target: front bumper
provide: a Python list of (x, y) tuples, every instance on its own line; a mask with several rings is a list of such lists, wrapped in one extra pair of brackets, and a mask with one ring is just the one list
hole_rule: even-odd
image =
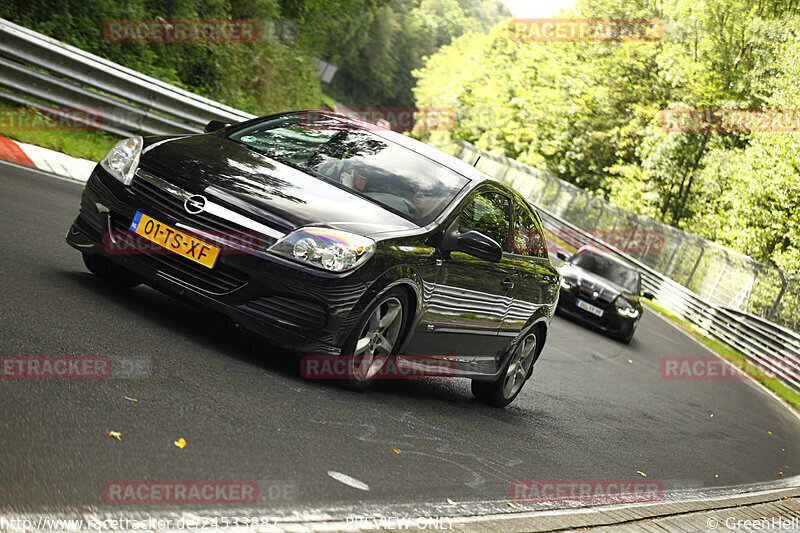
[(65, 238), (68, 243), (85, 254), (99, 254), (139, 276), (146, 284), (162, 292), (194, 302), (227, 316), (242, 328), (262, 336), (278, 346), (309, 354), (339, 354), (348, 334), (348, 316), (367, 289), (367, 284), (352, 277), (342, 278), (318, 276), (262, 251), (275, 240), (263, 237), (254, 251), (221, 254), (212, 270), (173, 253), (148, 253), (123, 244), (132, 237), (126, 230), (137, 209), (173, 227), (186, 223), (186, 214), (116, 181), (98, 166), (91, 175), (82, 195), (80, 212)]
[[(568, 317), (613, 336), (621, 336), (626, 335), (635, 328), (641, 315), (641, 311), (636, 318), (625, 317), (619, 314), (613, 302), (601, 302), (581, 297), (573, 290), (561, 289), (557, 309), (557, 313)], [(578, 297), (603, 310), (603, 315), (599, 317), (577, 306)]]

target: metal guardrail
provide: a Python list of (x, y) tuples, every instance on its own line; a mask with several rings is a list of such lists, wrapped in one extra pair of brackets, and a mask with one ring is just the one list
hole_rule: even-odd
[(800, 280), (786, 274), (775, 266), (761, 263), (746, 255), (696, 235), (624, 209), (598, 195), (594, 195), (549, 173), (503, 156), (482, 151), (475, 152), (469, 144), (458, 141), (463, 149), (469, 149), (472, 156), (481, 153), (480, 168), (493, 176), (512, 183), (533, 202), (548, 209), (555, 215), (615, 245), (628, 254), (646, 264), (666, 277), (679, 283), (713, 304), (756, 314), (800, 333), (800, 314), (798, 304), (800, 297)]
[[(35, 107), (50, 105), (79, 108), (94, 108), (102, 113), (102, 129), (119, 135), (197, 133), (208, 121), (239, 122), (254, 116), (165, 83), (0, 18), (0, 98)], [(744, 354), (759, 367), (769, 371), (795, 390), (800, 391), (800, 335), (754, 315), (717, 306), (597, 237), (543, 208), (538, 207), (547, 230), (570, 230), (579, 241), (611, 252), (636, 265), (642, 272), (644, 285), (668, 309), (708, 336)], [(484, 170), (501, 180), (513, 183), (524, 177), (518, 172), (510, 173), (491, 157), (485, 157)], [(476, 149), (464, 149), (461, 157), (471, 163), (479, 153)], [(441, 294), (442, 298), (458, 295)], [(540, 171), (529, 167), (531, 173)]]
[[(783, 327), (751, 314), (718, 306), (699, 296), (684, 286), (666, 277), (641, 261), (621, 251), (607, 242), (536, 204), (546, 231), (556, 235), (564, 235), (567, 231), (575, 244), (593, 246), (613, 254), (637, 266), (641, 273), (644, 288), (653, 293), (660, 304), (680, 318), (690, 323), (703, 334), (745, 355), (748, 360), (764, 372), (787, 385), (794, 390), (800, 392), (800, 335)], [(490, 163), (485, 167), (478, 165), (499, 180), (507, 182), (518, 190), (524, 190), (517, 182), (526, 178), (523, 173), (517, 172), (510, 174), (492, 158), (483, 157), (489, 154), (463, 142), (460, 158), (471, 164), (479, 156)]]
[(86, 108), (99, 112), (101, 129), (118, 135), (127, 136), (138, 133), (148, 135), (186, 133), (198, 133), (211, 119), (226, 122), (239, 122), (255, 116), (192, 93), (0, 18), (0, 98), (35, 107), (53, 107)]

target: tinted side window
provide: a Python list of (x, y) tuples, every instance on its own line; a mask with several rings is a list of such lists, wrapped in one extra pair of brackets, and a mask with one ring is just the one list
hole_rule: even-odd
[(537, 220), (527, 207), (519, 203), (515, 205), (515, 217), (514, 230), (511, 241), (512, 252), (518, 254), (539, 257), (547, 257), (547, 250), (546, 241), (541, 226)]
[(509, 251), (509, 237), (510, 221), (509, 212), (510, 202), (507, 197), (499, 193), (484, 192), (476, 195), (464, 208), (459, 216), (458, 227), (459, 232), (477, 231), (495, 240), (505, 251)]

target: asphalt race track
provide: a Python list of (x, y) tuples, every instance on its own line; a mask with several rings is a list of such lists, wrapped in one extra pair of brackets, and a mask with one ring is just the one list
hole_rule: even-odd
[[(648, 480), (660, 481), (668, 493), (700, 493), (712, 488), (785, 479), (800, 471), (800, 419), (753, 383), (741, 380), (665, 380), (660, 375), (660, 359), (669, 356), (709, 356), (702, 347), (647, 310), (629, 347), (556, 317), (545, 350), (521, 396), (505, 411), (474, 402), (466, 380), (433, 379), (383, 382), (366, 394), (345, 391), (330, 383), (305, 381), (299, 374), (299, 359), (238, 334), (215, 316), (142, 286), (130, 291), (114, 290), (89, 274), (76, 251), (66, 245), (63, 237), (78, 211), (81, 185), (15, 166), (0, 163), (0, 355), (99, 355), (147, 362), (147, 370), (137, 377), (89, 380), (0, 379), (0, 509), (19, 511), (105, 507), (103, 486), (111, 480), (254, 480), (262, 486), (261, 507), (280, 509), (344, 509), (396, 504), (424, 505), (507, 500), (509, 483), (516, 479), (638, 479), (644, 471)], [(329, 471), (341, 472), (368, 485), (369, 490), (354, 488), (331, 478)], [(288, 487), (281, 495), (267, 493), (265, 485)], [(121, 442), (107, 436), (111, 430), (121, 432)], [(172, 443), (181, 437), (188, 443), (182, 450)]]

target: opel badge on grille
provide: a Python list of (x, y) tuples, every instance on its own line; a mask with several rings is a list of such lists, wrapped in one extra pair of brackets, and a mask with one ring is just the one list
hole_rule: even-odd
[(198, 214), (202, 212), (205, 208), (206, 202), (206, 198), (201, 195), (192, 195), (186, 199), (184, 203), (184, 207), (187, 212), (191, 214)]

